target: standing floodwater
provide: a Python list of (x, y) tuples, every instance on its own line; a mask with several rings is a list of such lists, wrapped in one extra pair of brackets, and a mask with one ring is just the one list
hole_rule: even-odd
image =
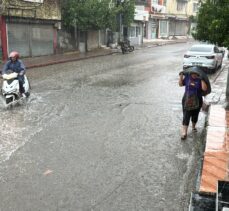
[(190, 134), (185, 142), (180, 142), (180, 127), (182, 118), (181, 109), (181, 98), (184, 90), (178, 86), (178, 74), (181, 70), (183, 54), (191, 44), (188, 43), (138, 50), (126, 55), (118, 54), (81, 61), (28, 70), (27, 74), (32, 86), (31, 95), (26, 104), (9, 109), (0, 108), (1, 121), (0, 146), (0, 209), (5, 211), (14, 210), (114, 210), (185, 210), (188, 205), (190, 193), (193, 186), (192, 180), (195, 173), (195, 162), (198, 157), (202, 144), (200, 138), (204, 123), (205, 114), (201, 113), (199, 122), (197, 126), (199, 132), (194, 136)]

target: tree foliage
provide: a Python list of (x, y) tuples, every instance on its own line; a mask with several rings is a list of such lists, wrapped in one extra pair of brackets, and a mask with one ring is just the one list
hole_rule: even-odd
[(119, 5), (119, 12), (122, 14), (123, 18), (123, 24), (127, 26), (128, 26), (132, 23), (134, 19), (135, 9), (135, 0), (125, 0), (120, 4)]
[(205, 41), (222, 46), (229, 48), (229, 0), (207, 0), (202, 2), (197, 17), (197, 25), (196, 30), (193, 34), (194, 38), (201, 41)]
[(122, 2), (119, 0), (112, 1), (114, 0), (63, 0), (62, 7), (62, 15), (63, 21), (65, 26), (69, 27), (73, 27), (77, 26), (81, 30), (85, 30), (92, 29), (96, 30), (109, 28), (113, 30), (117, 29), (117, 18), (118, 14), (123, 13), (124, 15), (123, 23), (129, 25), (133, 20), (134, 14), (134, 10), (135, 0), (126, 0)]

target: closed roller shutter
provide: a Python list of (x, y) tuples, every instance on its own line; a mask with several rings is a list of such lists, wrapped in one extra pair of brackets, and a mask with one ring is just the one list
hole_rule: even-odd
[(9, 23), (8, 25), (7, 23), (8, 37), (8, 50), (10, 53), (13, 49), (14, 50), (18, 51), (22, 57), (30, 57), (35, 56), (50, 55), (54, 53), (53, 46), (53, 29), (52, 25), (40, 25), (36, 24), (32, 25), (26, 24), (17, 24)]
[(176, 29), (176, 25), (175, 21), (171, 20), (169, 22), (169, 35), (172, 36), (177, 35), (175, 33)]
[(177, 21), (176, 28), (176, 35), (178, 35), (185, 36), (187, 32), (187, 25), (185, 21)]
[(160, 20), (159, 24), (160, 22), (160, 36), (163, 37), (167, 37), (168, 35), (168, 27), (167, 26), (168, 22), (165, 20)]
[(50, 55), (54, 53), (53, 50), (53, 28), (49, 26), (45, 26), (41, 25), (39, 26), (32, 26), (31, 29), (31, 42), (32, 56)]
[(30, 56), (29, 41), (29, 34), (28, 32), (29, 30), (27, 25), (17, 24), (7, 24), (8, 36), (8, 52), (14, 51), (18, 51), (19, 52), (21, 56), (26, 57)]

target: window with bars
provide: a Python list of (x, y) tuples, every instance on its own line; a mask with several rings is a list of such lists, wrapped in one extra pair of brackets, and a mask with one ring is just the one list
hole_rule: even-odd
[(183, 2), (179, 1), (177, 3), (177, 11), (183, 11), (185, 8), (187, 4), (187, 2)]
[(141, 35), (141, 30), (139, 26), (131, 26), (129, 30), (129, 33), (130, 37), (134, 38), (132, 37), (139, 37), (137, 36)]
[(198, 3), (193, 3), (193, 12), (197, 12), (198, 10)]

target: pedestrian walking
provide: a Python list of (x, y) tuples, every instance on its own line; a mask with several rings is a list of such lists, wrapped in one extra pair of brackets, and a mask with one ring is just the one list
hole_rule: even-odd
[(199, 113), (202, 107), (203, 101), (203, 93), (207, 91), (208, 87), (206, 83), (202, 78), (200, 73), (196, 67), (192, 67), (189, 71), (184, 71), (179, 74), (179, 86), (185, 86), (185, 91), (182, 99), (183, 119), (182, 125), (181, 140), (185, 140), (187, 137), (188, 127), (191, 119), (192, 125), (192, 131), (197, 133), (196, 124), (198, 120)]

